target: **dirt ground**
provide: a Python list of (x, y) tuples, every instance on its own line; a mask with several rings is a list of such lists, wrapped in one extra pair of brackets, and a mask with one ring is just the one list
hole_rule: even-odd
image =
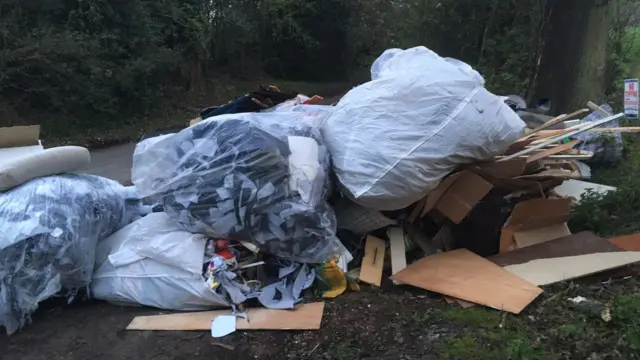
[[(206, 332), (173, 332), (125, 331), (125, 327), (135, 316), (167, 313), (156, 309), (119, 307), (96, 301), (85, 302), (71, 307), (58, 307), (37, 312), (32, 325), (9, 337), (0, 335), (0, 359), (44, 360), (63, 359), (73, 360), (106, 359), (202, 360), (221, 359), (313, 359), (336, 360), (373, 359), (640, 359), (640, 286), (635, 276), (611, 280), (606, 275), (580, 282), (561, 284), (549, 288), (521, 314), (513, 315), (478, 306), (467, 309), (445, 303), (439, 295), (408, 287), (395, 287), (386, 281), (381, 288), (363, 287), (362, 292), (350, 292), (327, 302), (320, 331), (291, 332), (287, 331), (256, 331), (238, 332), (221, 339), (214, 339)], [(604, 322), (599, 313), (572, 306), (566, 299), (579, 295), (606, 304), (612, 308), (612, 321)]]

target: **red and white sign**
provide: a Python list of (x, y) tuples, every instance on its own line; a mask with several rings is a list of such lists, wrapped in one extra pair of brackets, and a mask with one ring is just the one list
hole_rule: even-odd
[(626, 79), (624, 86), (624, 109), (625, 117), (630, 118), (638, 118), (639, 110), (639, 79)]

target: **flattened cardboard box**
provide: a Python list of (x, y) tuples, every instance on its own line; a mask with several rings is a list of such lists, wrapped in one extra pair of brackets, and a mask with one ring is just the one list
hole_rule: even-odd
[(43, 151), (44, 149), (39, 139), (40, 129), (40, 125), (34, 125), (32, 126), (17, 126), (0, 128), (0, 166), (14, 161), (24, 156)]
[(536, 244), (570, 235), (566, 222), (568, 221), (571, 207), (571, 199), (548, 199), (540, 198), (522, 202), (516, 205), (513, 210), (510, 217), (504, 225), (501, 231), (500, 244), (500, 253)]

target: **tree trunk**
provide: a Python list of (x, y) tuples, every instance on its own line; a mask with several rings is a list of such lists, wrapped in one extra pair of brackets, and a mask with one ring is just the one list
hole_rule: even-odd
[(612, 14), (613, 0), (548, 0), (546, 11), (549, 19), (549, 26), (542, 54), (538, 79), (535, 89), (536, 98), (547, 98), (551, 99), (552, 113), (557, 114), (571, 112), (584, 107), (589, 100), (598, 103), (604, 101), (606, 84), (606, 54), (609, 26)]

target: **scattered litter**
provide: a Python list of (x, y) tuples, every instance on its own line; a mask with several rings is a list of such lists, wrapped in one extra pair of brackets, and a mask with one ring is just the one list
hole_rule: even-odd
[(606, 322), (610, 322), (612, 319), (611, 312), (611, 308), (610, 304), (606, 304), (599, 301), (591, 300), (581, 296), (578, 296), (574, 298), (568, 298), (567, 300), (573, 304), (573, 307), (583, 312), (591, 315), (595, 315), (599, 317)]
[(236, 331), (236, 317), (232, 315), (225, 315), (223, 316), (218, 316), (214, 318), (211, 322), (211, 336), (215, 338), (223, 337), (232, 333)]

